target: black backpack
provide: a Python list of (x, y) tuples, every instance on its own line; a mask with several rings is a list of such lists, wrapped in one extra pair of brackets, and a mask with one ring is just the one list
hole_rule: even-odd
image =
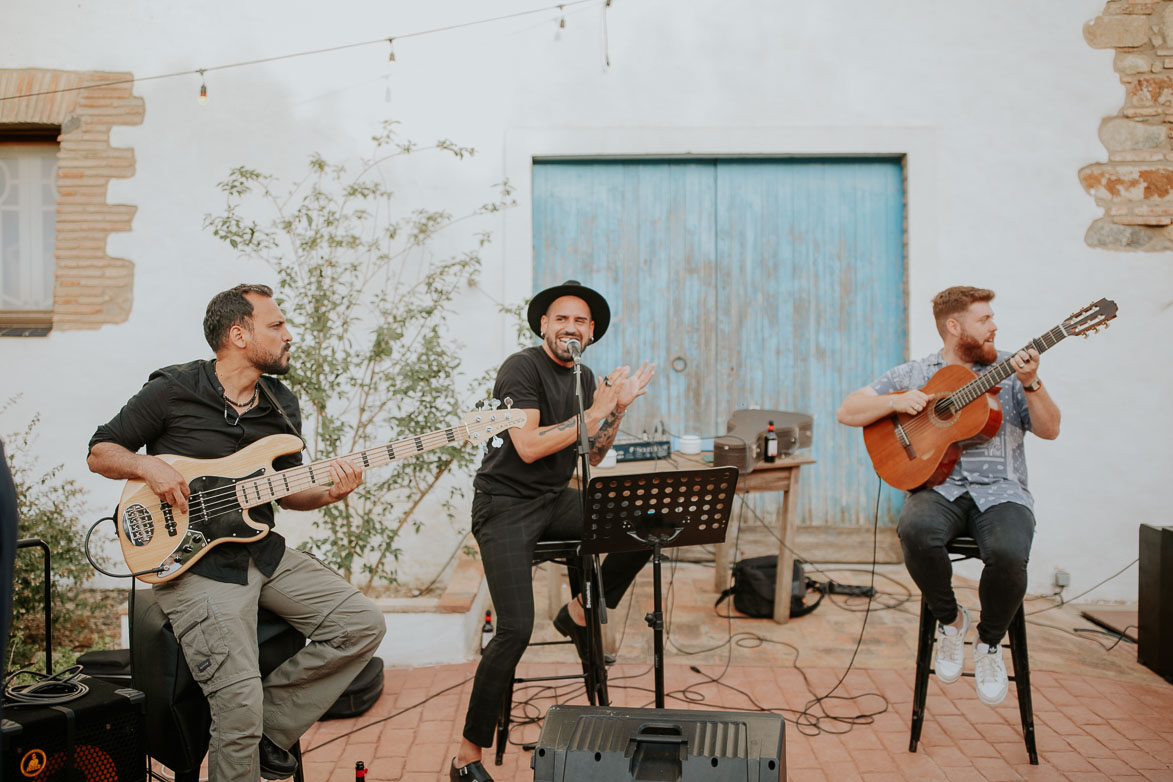
[[(775, 585), (777, 578), (777, 555), (767, 555), (737, 561), (732, 570), (733, 585), (722, 592), (715, 605), (719, 604), (732, 594), (734, 607), (740, 612), (750, 617), (763, 618), (773, 617)], [(799, 617), (809, 613), (819, 606), (824, 594), (819, 583), (805, 577), (804, 562), (796, 559), (793, 565), (790, 618)], [(810, 604), (806, 603), (807, 591), (818, 591), (818, 597)]]

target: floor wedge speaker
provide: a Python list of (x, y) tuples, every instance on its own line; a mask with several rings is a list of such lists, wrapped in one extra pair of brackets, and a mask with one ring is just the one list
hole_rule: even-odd
[(0, 758), (0, 779), (15, 782), (138, 782), (146, 778), (146, 766), (144, 741), (145, 697), (140, 691), (118, 686), (92, 677), (83, 676), (79, 678), (89, 689), (81, 698), (54, 706), (16, 706), (9, 702), (5, 702), (2, 726), (2, 754)]
[(555, 705), (549, 709), (531, 761), (536, 782), (777, 782), (785, 779), (784, 722), (777, 714)]

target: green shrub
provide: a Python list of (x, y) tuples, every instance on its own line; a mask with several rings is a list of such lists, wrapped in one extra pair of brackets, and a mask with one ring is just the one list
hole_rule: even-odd
[[(84, 588), (94, 572), (84, 553), (84, 521), (88, 506), (86, 491), (74, 481), (62, 476), (63, 464), (41, 472), (31, 450), (40, 415), (31, 420), (23, 431), (5, 436), (5, 446), (18, 500), (19, 538), (39, 538), (47, 544), (51, 553), (51, 594), (53, 621), (54, 671), (72, 663), (78, 650), (92, 647), (104, 648), (117, 639), (121, 632), (116, 621), (111, 621), (111, 604), (121, 601), (120, 595)], [(14, 581), (12, 628), (5, 656), (5, 669), (34, 668), (44, 669), (44, 572), (42, 551), (38, 546), (18, 550)], [(5, 412), (15, 400), (10, 400), (0, 411)]]

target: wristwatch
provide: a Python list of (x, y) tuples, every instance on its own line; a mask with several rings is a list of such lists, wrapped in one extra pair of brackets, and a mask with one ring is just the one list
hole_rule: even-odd
[(1036, 379), (1030, 384), (1024, 386), (1024, 391), (1029, 392), (1034, 392), (1038, 390), (1042, 387), (1042, 383), (1040, 379), (1036, 377)]

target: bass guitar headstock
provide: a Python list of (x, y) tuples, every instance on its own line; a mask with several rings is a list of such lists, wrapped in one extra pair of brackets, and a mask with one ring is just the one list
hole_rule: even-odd
[(489, 445), (497, 449), (504, 443), (499, 436), (500, 432), (525, 425), (527, 417), (523, 411), (512, 409), (512, 398), (506, 397), (503, 409), (500, 401), (493, 399), (477, 403), (475, 410), (465, 415), (464, 420), (469, 440), (482, 446), (483, 451), (487, 452)]
[(1117, 316), (1117, 306), (1114, 301), (1107, 299), (1101, 299), (1070, 315), (1062, 324), (1062, 328), (1067, 335), (1081, 335), (1087, 337), (1103, 328), (1107, 328), (1110, 321)]

